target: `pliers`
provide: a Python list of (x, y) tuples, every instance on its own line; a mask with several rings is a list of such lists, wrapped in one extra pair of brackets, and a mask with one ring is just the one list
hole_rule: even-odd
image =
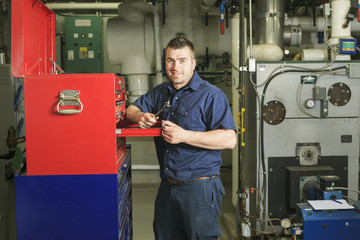
[(155, 114), (155, 118), (159, 116), (162, 112), (164, 112), (166, 108), (170, 108), (171, 107), (170, 102), (170, 100), (169, 100), (165, 102), (163, 107)]

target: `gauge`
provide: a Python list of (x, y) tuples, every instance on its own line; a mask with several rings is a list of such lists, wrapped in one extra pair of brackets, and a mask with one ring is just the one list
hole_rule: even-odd
[(287, 218), (285, 218), (281, 220), (281, 226), (286, 229), (290, 227), (291, 225), (291, 221)]
[(316, 103), (314, 99), (309, 99), (305, 101), (305, 107), (309, 109), (311, 109), (315, 107)]

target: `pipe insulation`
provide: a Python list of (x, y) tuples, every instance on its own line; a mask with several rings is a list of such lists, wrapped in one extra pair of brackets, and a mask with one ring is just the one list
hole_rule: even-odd
[(120, 65), (120, 72), (125, 75), (127, 78), (129, 94), (129, 102), (131, 103), (139, 97), (147, 92), (149, 88), (148, 75), (154, 72), (155, 62), (155, 47), (153, 6), (143, 2), (126, 2), (118, 6), (120, 7), (118, 11), (119, 17), (117, 18), (112, 18), (108, 20), (107, 29), (107, 40), (109, 60), (112, 65)]
[(53, 10), (117, 10), (120, 3), (95, 3), (97, 2), (91, 3), (80, 3), (70, 2), (68, 3), (48, 3), (44, 4), (50, 9)]
[(323, 17), (317, 17), (316, 20), (316, 26), (314, 26), (312, 17), (288, 17), (284, 22), (285, 25), (299, 25), (301, 26), (301, 30), (305, 32), (323, 32), (324, 30), (325, 18)]
[(131, 170), (135, 170), (156, 171), (160, 170), (160, 166), (158, 165), (152, 165), (136, 164), (132, 164), (131, 166)]
[(327, 48), (322, 48), (320, 49), (303, 49), (302, 52), (302, 56), (301, 54), (302, 59), (300, 60), (307, 61), (324, 61), (329, 59), (327, 59), (328, 57)]
[(351, 36), (351, 30), (350, 25), (346, 28), (342, 28), (345, 21), (347, 13), (350, 7), (350, 0), (332, 0), (331, 5), (332, 10), (331, 21), (331, 36), (332, 38), (339, 37), (347, 37)]
[[(351, 25), (350, 23), (348, 27), (344, 28), (343, 25), (345, 22), (346, 16), (348, 11), (350, 7), (350, 0), (333, 0), (331, 3), (332, 14), (331, 15), (331, 37), (329, 40), (330, 45), (335, 46), (339, 44), (340, 40), (340, 38), (352, 38), (351, 35)], [(332, 51), (332, 59), (341, 60), (351, 60), (351, 56), (349, 55), (341, 55), (337, 54), (335, 55)]]
[[(288, 17), (285, 21), (285, 26), (288, 25), (300, 25), (303, 32), (323, 32), (324, 30), (325, 21), (325, 17), (317, 17), (316, 20), (317, 23), (316, 26), (313, 26), (313, 18), (311, 17)], [(359, 32), (360, 30), (360, 23), (356, 21), (352, 21), (351, 24), (351, 32)], [(331, 18), (326, 25), (330, 26), (331, 24)]]
[[(252, 46), (253, 52), (253, 57), (258, 61), (281, 61), (283, 57), (283, 52), (281, 48), (276, 44), (270, 43), (266, 43), (268, 44), (256, 44)], [(247, 54), (250, 55), (250, 46), (248, 46), (247, 49)]]

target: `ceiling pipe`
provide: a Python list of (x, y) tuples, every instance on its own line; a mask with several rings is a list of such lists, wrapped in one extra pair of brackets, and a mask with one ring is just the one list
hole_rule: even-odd
[(122, 3), (76, 3), (70, 2), (72, 3), (46, 3), (46, 6), (51, 9), (54, 10), (118, 10), (118, 6)]

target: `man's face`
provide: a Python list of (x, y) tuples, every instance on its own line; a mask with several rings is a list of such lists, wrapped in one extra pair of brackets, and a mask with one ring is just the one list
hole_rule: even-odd
[(196, 65), (196, 60), (195, 60), (191, 51), (187, 46), (183, 48), (179, 49), (168, 48), (166, 51), (166, 71), (168, 76), (172, 82), (175, 89), (179, 89), (187, 85), (191, 79)]

